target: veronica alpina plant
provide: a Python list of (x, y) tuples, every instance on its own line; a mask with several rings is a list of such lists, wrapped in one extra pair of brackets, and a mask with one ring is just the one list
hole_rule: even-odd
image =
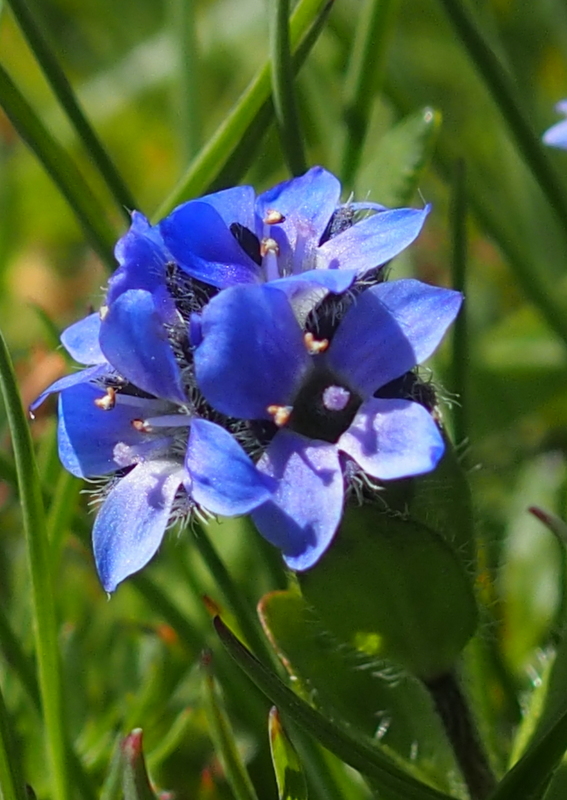
[(290, 180), (257, 197), (251, 187), (237, 187), (183, 204), (156, 227), (135, 211), (130, 229), (115, 247), (119, 267), (110, 280), (102, 310), (67, 328), (61, 341), (71, 356), (86, 368), (58, 380), (37, 399), (34, 408), (50, 393), (59, 392), (59, 453), (65, 468), (79, 477), (94, 479), (106, 476), (99, 493), (102, 503), (92, 532), (95, 558), (103, 586), (109, 591), (130, 574), (144, 566), (155, 553), (170, 522), (199, 510), (225, 516), (245, 514), (266, 501), (281, 483), (255, 464), (263, 451), (266, 434), (244, 420), (231, 418), (204, 398), (195, 376), (194, 349), (201, 336), (200, 314), (210, 300), (236, 284), (268, 284), (303, 325), (316, 310), (320, 322), (327, 313), (335, 320), (341, 306), (379, 277), (378, 268), (410, 243), (418, 235), (429, 209), (388, 211), (373, 203), (339, 205), (340, 186), (336, 178), (318, 166), (299, 178)]

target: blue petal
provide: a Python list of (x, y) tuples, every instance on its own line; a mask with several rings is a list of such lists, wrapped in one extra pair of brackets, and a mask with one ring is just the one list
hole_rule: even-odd
[(80, 364), (91, 365), (107, 363), (100, 348), (99, 337), (101, 321), (99, 313), (93, 313), (65, 329), (62, 333), (60, 339), (63, 345), (71, 357)]
[(96, 365), (80, 371), (69, 374), (59, 379), (49, 386), (30, 406), (30, 413), (33, 418), (33, 413), (45, 400), (50, 394), (60, 392), (68, 388), (91, 381), (104, 376), (110, 372), (110, 366), (106, 363), (103, 365)]
[(257, 466), (280, 482), (273, 498), (252, 512), (252, 518), (260, 533), (270, 542), (281, 549), (288, 566), (297, 571), (309, 569), (318, 561), (331, 543), (341, 519), (343, 504), (343, 479), (336, 446), (308, 439), (287, 430), (280, 430)]
[(251, 232), (255, 232), (255, 216), (254, 212), (255, 204), (255, 193), (253, 187), (249, 186), (238, 186), (200, 197), (198, 202), (205, 202), (214, 208), (222, 218), (227, 227), (236, 222), (248, 228)]
[(268, 499), (276, 485), (274, 481), (259, 471), (242, 448), (227, 430), (211, 422), (199, 418), (192, 421), (186, 457), (186, 468), (189, 478), (186, 484), (187, 490), (197, 503), (212, 513), (227, 516), (246, 514)]
[(304, 175), (282, 182), (259, 196), (257, 200), (257, 213), (262, 220), (268, 210), (276, 210), (285, 216), (285, 222), (277, 226), (288, 233), (288, 238), (293, 246), (296, 236), (294, 229), (298, 226), (304, 231), (308, 231), (316, 246), (338, 204), (340, 193), (340, 183), (336, 177), (321, 167), (317, 166), (307, 171)]
[(121, 267), (110, 277), (106, 303), (111, 304), (124, 292), (133, 289), (142, 289), (152, 292), (159, 286), (163, 284), (165, 279), (165, 265), (171, 260), (171, 256), (166, 250), (158, 228), (152, 226), (141, 212), (133, 212), (131, 228), (118, 242), (115, 249), (115, 255)]
[(378, 399), (372, 398), (361, 406), (350, 427), (339, 439), (337, 447), (352, 457), (363, 470), (373, 477), (383, 480), (397, 479), (421, 474), (433, 470), (443, 455), (444, 443), (437, 426), (429, 413), (422, 405), (406, 400)]
[(306, 286), (323, 287), (332, 293), (340, 294), (348, 290), (358, 275), (356, 270), (320, 269), (313, 269), (300, 274), (283, 278), (270, 282), (270, 286), (284, 291), (291, 300), (298, 291), (303, 291)]
[(154, 401), (146, 401), (147, 412), (142, 399), (138, 408), (117, 403), (112, 409), (104, 410), (95, 405), (95, 400), (104, 397), (104, 390), (89, 383), (83, 383), (63, 390), (59, 400), (59, 421), (58, 434), (59, 454), (61, 461), (67, 470), (77, 477), (93, 477), (116, 471), (119, 467), (128, 466), (122, 459), (119, 464), (115, 459), (116, 448), (118, 444), (128, 447), (140, 446), (148, 441), (148, 435), (135, 430), (131, 423), (133, 419), (150, 415)]
[(180, 370), (177, 364), (160, 314), (150, 293), (142, 290), (129, 290), (121, 295), (110, 307), (101, 325), (100, 342), (102, 351), (116, 370), (135, 386), (153, 395), (181, 403), (187, 402), (182, 386)]
[(303, 340), (303, 334), (284, 293), (267, 286), (242, 286), (225, 290), (211, 300), (202, 313), (201, 323), (202, 341), (195, 351), (195, 366), (198, 385), (206, 398), (217, 410), (228, 415), (246, 419), (269, 419), (268, 406), (289, 404), (311, 364)]
[(159, 224), (166, 245), (178, 263), (189, 275), (211, 285), (222, 288), (241, 283), (257, 283), (260, 279), (260, 267), (244, 252), (218, 212), (206, 202), (191, 201), (179, 207)]
[(377, 389), (406, 372), (429, 357), (437, 347), (448, 327), (456, 317), (462, 301), (462, 295), (457, 292), (408, 279), (383, 283), (364, 291), (345, 315), (334, 337), (327, 356), (329, 366), (364, 397), (372, 395)]
[(423, 210), (409, 209), (396, 209), (377, 213), (357, 223), (326, 242), (317, 251), (317, 267), (335, 269), (356, 269), (359, 276), (383, 264), (393, 258), (415, 240), (421, 230), (430, 209), (428, 205)]
[(107, 592), (112, 592), (120, 582), (146, 565), (156, 552), (162, 540), (171, 512), (175, 496), (183, 477), (182, 472), (168, 461), (159, 461), (139, 464), (116, 484), (106, 499), (96, 519), (93, 531), (93, 545), (96, 564), (102, 585)]

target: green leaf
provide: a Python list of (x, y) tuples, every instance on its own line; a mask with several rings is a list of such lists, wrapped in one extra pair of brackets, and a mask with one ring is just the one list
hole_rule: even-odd
[(540, 800), (545, 794), (551, 777), (559, 765), (567, 749), (567, 711), (563, 711), (554, 724), (534, 743), (520, 760), (504, 777), (490, 800)]
[(68, 800), (71, 788), (68, 769), (59, 647), (52, 581), (49, 569), (48, 546), (45, 525), (45, 517), (40, 484), (30, 432), (19, 395), (12, 363), (3, 337), (0, 333), (0, 388), (6, 409), (11, 435), (17, 473), (23, 524), (26, 540), (30, 573), (35, 640), (41, 698), (54, 800)]
[(278, 790), (278, 800), (307, 800), (307, 787), (301, 764), (295, 748), (283, 728), (277, 709), (273, 706), (269, 715), (269, 735), (271, 752)]
[(123, 778), (123, 786), (124, 800), (158, 800), (152, 789), (147, 772), (143, 750), (142, 735), (142, 729), (135, 729), (125, 738), (122, 744)]
[(405, 118), (390, 129), (381, 139), (376, 149), (376, 156), (365, 162), (364, 167), (359, 171), (356, 183), (356, 194), (361, 197), (367, 193), (385, 205), (394, 207), (406, 205), (410, 202), (420, 182), (423, 172), (430, 160), (441, 124), (441, 113), (431, 108), (426, 108)]
[(216, 616), (214, 624), (221, 641), (233, 658), (262, 692), (299, 726), (312, 735), (325, 747), (345, 762), (373, 780), (390, 796), (402, 800), (450, 800), (449, 796), (431, 787), (421, 783), (403, 771), (377, 747), (359, 739), (353, 734), (339, 727), (315, 710), (282, 683), (278, 677), (254, 657), (224, 624), (220, 618)]
[(4, 800), (26, 800), (26, 793), (19, 767), (20, 760), (16, 755), (13, 745), (13, 739), (10, 728), (7, 711), (1, 691), (0, 694), (0, 797)]
[(463, 648), (476, 629), (477, 609), (472, 586), (456, 554), (441, 536), (425, 525), (380, 511), (376, 506), (347, 509), (333, 545), (315, 567), (297, 575), (303, 595), (316, 611), (325, 626), (339, 639), (370, 657), (387, 658), (402, 664), (419, 678), (426, 680), (450, 671)]
[(202, 664), (204, 671), (203, 685), (209, 726), (216, 752), (223, 764), (227, 780), (237, 800), (258, 800), (252, 782), (236, 745), (235, 736), (221, 702), (216, 684), (211, 669), (211, 655), (207, 653), (202, 658)]
[(428, 693), (421, 682), (399, 671), (387, 662), (364, 657), (353, 648), (338, 642), (321, 624), (304, 599), (295, 591), (277, 591), (264, 596), (259, 604), (259, 612), (265, 629), (293, 681), (294, 688), (313, 703), (326, 717), (353, 727), (358, 733), (372, 738), (406, 761), (408, 770), (413, 772), (417, 768), (443, 790), (453, 791), (458, 783), (455, 761)]

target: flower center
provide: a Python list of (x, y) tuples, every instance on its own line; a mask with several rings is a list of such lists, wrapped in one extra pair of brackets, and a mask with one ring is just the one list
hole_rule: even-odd
[(335, 376), (325, 370), (315, 370), (300, 390), (295, 400), (289, 419), (289, 427), (298, 433), (310, 438), (336, 443), (340, 437), (348, 428), (361, 404), (362, 400), (357, 394), (336, 380)]

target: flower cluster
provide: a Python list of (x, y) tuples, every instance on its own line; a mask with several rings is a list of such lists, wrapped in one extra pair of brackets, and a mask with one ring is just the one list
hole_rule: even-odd
[(317, 562), (336, 534), (348, 493), (390, 480), (424, 473), (436, 467), (444, 446), (428, 400), (411, 370), (433, 352), (460, 308), (459, 293), (409, 280), (385, 282), (382, 267), (418, 236), (429, 209), (388, 209), (373, 203), (340, 203), (340, 183), (322, 168), (313, 168), (301, 177), (287, 181), (258, 196), (250, 186), (232, 188), (181, 205), (155, 227), (135, 211), (130, 229), (115, 247), (119, 267), (111, 277), (103, 307), (63, 332), (61, 342), (68, 352), (83, 368), (53, 383), (35, 403), (34, 408), (50, 393), (59, 393), (59, 455), (65, 467), (80, 478), (106, 478), (99, 493), (103, 501), (92, 532), (96, 564), (104, 589), (112, 592), (120, 581), (145, 565), (156, 551), (170, 521), (198, 512), (227, 516), (251, 513), (258, 531), (281, 550), (289, 567), (303, 571)]

